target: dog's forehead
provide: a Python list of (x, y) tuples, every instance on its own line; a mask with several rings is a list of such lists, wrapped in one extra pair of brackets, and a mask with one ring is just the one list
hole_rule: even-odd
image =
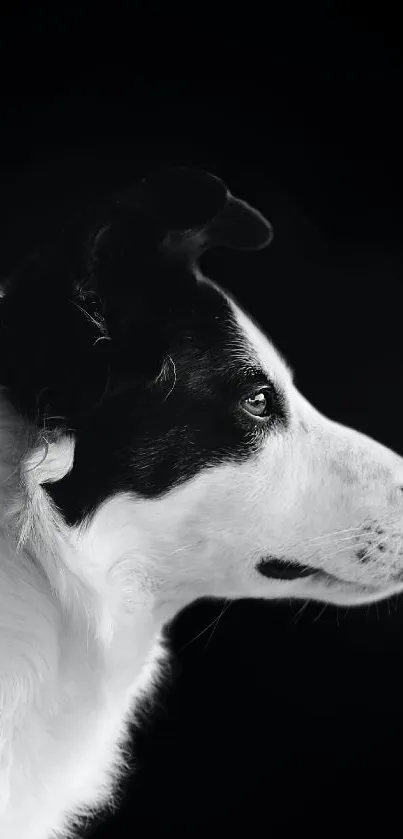
[(293, 372), (287, 361), (254, 321), (251, 316), (247, 315), (234, 300), (230, 302), (237, 323), (241, 331), (245, 338), (249, 351), (253, 351), (257, 358), (259, 363), (271, 378), (275, 379), (281, 385), (289, 384), (292, 380), (293, 376)]
[(232, 295), (214, 282), (198, 273), (198, 277), (201, 283), (205, 283), (215, 290), (220, 297), (225, 300), (235, 327), (231, 336), (231, 343), (239, 364), (251, 365), (256, 369), (260, 369), (276, 384), (283, 390), (293, 382), (293, 370), (283, 356), (250, 315), (246, 313)]

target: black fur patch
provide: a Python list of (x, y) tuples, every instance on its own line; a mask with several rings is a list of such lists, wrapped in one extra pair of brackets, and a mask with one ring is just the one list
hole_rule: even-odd
[[(7, 284), (5, 297), (0, 301), (0, 383), (6, 387), (13, 407), (45, 434), (71, 429), (76, 440), (73, 472), (47, 490), (70, 524), (75, 523), (116, 491), (129, 490), (147, 498), (156, 498), (207, 467), (225, 461), (245, 461), (259, 449), (271, 423), (259, 423), (240, 409), (239, 401), (250, 394), (252, 385), (267, 384), (263, 371), (241, 368), (233, 349), (242, 339), (224, 294), (194, 274), (189, 247), (178, 247), (178, 237), (169, 237), (161, 220), (140, 212), (136, 203), (119, 202), (92, 227), (90, 237), (73, 231), (43, 256), (35, 257)], [(286, 424), (286, 413), (280, 395), (273, 390), (273, 422)], [(214, 212), (222, 198), (215, 185)], [(189, 230), (183, 235), (190, 241)]]

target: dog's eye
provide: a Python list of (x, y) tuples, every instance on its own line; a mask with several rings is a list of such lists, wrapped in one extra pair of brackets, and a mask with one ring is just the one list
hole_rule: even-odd
[(261, 389), (248, 398), (242, 400), (241, 405), (246, 412), (255, 417), (264, 418), (269, 416), (271, 412), (271, 402), (269, 388), (261, 388)]

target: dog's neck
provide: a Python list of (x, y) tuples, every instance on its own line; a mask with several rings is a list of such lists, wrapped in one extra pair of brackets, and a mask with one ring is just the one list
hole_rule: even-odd
[[(27, 432), (10, 413), (4, 411), (0, 439), (0, 532), (1, 550), (0, 573), (17, 574), (27, 578), (42, 596), (47, 597), (65, 619), (74, 621), (93, 636), (105, 651), (113, 651), (116, 670), (122, 669), (122, 654), (130, 658), (132, 673), (135, 658), (140, 669), (162, 628), (186, 603), (185, 599), (166, 598), (149, 584), (148, 561), (140, 542), (130, 542), (133, 534), (128, 506), (118, 498), (106, 503), (104, 510), (98, 511), (93, 522), (85, 521), (77, 528), (68, 528), (51, 501), (43, 485), (48, 481), (60, 479), (71, 468), (74, 456), (74, 441), (68, 438), (37, 446), (34, 450), (27, 449)], [(126, 648), (128, 630), (133, 639), (131, 649)], [(120, 635), (125, 635), (126, 644), (119, 648)]]

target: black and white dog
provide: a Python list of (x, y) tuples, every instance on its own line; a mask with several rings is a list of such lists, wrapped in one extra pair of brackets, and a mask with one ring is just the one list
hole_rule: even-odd
[(296, 390), (289, 367), (276, 349), (228, 293), (200, 273), (199, 256), (212, 245), (258, 250), (271, 240), (271, 227), (259, 213), (231, 195), (220, 180), (202, 172), (179, 169), (160, 172), (98, 210), (83, 237), (73, 230), (43, 256), (32, 258), (4, 284), (0, 305), (0, 459), (1, 481), (0, 552), (0, 836), (9, 839), (47, 839), (72, 835), (78, 819), (111, 800), (126, 769), (125, 742), (137, 699), (163, 671), (167, 656), (161, 637), (162, 626), (182, 607), (200, 597), (302, 598), (338, 604), (372, 603), (403, 589), (403, 458), (367, 437), (324, 417)]

